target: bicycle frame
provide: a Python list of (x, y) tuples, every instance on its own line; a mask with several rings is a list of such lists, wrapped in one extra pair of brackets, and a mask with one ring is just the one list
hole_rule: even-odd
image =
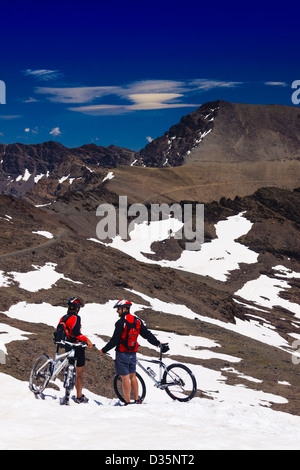
[[(36, 395), (41, 395), (49, 383), (51, 381), (55, 381), (59, 374), (64, 370), (64, 375), (63, 386), (65, 389), (64, 404), (69, 404), (69, 399), (71, 391), (76, 383), (76, 370), (77, 364), (76, 351), (76, 347), (85, 347), (88, 345), (81, 343), (71, 343), (68, 341), (62, 341), (57, 343), (56, 342), (57, 347), (54, 359), (44, 353), (36, 360), (31, 370), (29, 381), (29, 389)], [(59, 354), (59, 349), (60, 345), (70, 348), (63, 353)]]
[[(74, 357), (75, 355), (75, 349), (71, 349), (71, 350), (67, 352), (62, 354), (58, 354), (58, 349), (56, 352), (54, 361), (52, 360), (48, 360), (55, 364), (54, 365), (53, 370), (51, 377), (52, 380), (55, 380), (59, 374), (67, 365), (69, 361), (69, 359)], [(64, 361), (60, 359), (65, 358)]]
[[(50, 364), (52, 364), (52, 371), (49, 380), (55, 380), (63, 369), (67, 366), (70, 359), (75, 357), (75, 346), (84, 347), (85, 345), (67, 342), (68, 341), (64, 341), (64, 342), (57, 343), (57, 348), (54, 359), (50, 358), (48, 360), (42, 367), (45, 368), (45, 365)], [(61, 354), (58, 354), (60, 345), (63, 346), (71, 346), (72, 348), (71, 350)]]
[[(156, 359), (151, 360), (147, 359), (137, 359), (137, 365), (152, 379), (155, 384), (156, 387), (161, 389), (165, 388), (165, 385), (161, 384), (162, 380), (163, 373), (167, 368), (167, 367), (162, 361), (162, 353), (160, 350), (160, 355), (159, 360), (154, 360)], [(160, 365), (159, 366), (159, 380), (158, 380), (154, 377), (153, 376), (141, 362), (146, 362), (156, 364)]]

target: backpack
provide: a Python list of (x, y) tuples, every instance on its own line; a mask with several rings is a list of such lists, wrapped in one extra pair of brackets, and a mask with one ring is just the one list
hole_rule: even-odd
[(125, 316), (124, 330), (121, 341), (122, 346), (123, 346), (129, 351), (133, 351), (137, 350), (138, 346), (137, 338), (138, 338), (140, 331), (140, 321), (137, 317), (133, 317), (135, 321), (131, 322), (127, 321), (127, 316)]
[(70, 331), (68, 327), (65, 322), (62, 321), (61, 320), (57, 326), (56, 330), (53, 335), (54, 335), (54, 343), (58, 343), (62, 341), (68, 341), (72, 340), (72, 336)]
[(53, 332), (54, 339), (54, 343), (58, 343), (62, 341), (64, 341), (68, 339), (65, 329), (66, 329), (66, 327), (65, 323), (61, 322), (62, 323), (59, 323), (54, 333)]

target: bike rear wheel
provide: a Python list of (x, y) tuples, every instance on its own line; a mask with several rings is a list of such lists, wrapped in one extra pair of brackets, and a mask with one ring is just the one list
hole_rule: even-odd
[(185, 402), (191, 400), (194, 396), (196, 392), (197, 388), (196, 380), (191, 370), (187, 366), (180, 364), (175, 363), (168, 366), (163, 375), (162, 384), (167, 385), (165, 388), (166, 393), (173, 399), (181, 402)]
[(29, 383), (29, 387), (32, 392), (36, 394), (39, 394), (43, 392), (50, 380), (52, 373), (53, 364), (49, 357), (45, 354), (42, 354), (36, 361), (33, 366), (30, 374)]
[[(122, 379), (120, 375), (115, 375), (113, 384), (115, 392), (117, 396), (121, 402), (125, 403), (124, 393), (123, 390), (122, 383)], [(146, 386), (144, 381), (140, 374), (136, 372), (136, 376), (138, 383), (138, 395), (140, 400), (143, 401), (145, 397), (146, 393)], [(134, 400), (134, 398), (132, 395), (132, 400)]]

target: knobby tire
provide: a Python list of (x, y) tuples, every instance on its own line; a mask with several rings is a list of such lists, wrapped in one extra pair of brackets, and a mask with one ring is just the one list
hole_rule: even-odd
[[(115, 375), (113, 384), (115, 393), (121, 402), (125, 403), (125, 402), (122, 385), (122, 379), (120, 375)], [(144, 381), (140, 374), (136, 371), (136, 377), (138, 381), (138, 385), (139, 397), (140, 400), (144, 400), (146, 393), (146, 386)]]
[(186, 402), (192, 399), (195, 395), (197, 388), (196, 380), (191, 370), (187, 366), (177, 363), (175, 363), (168, 366), (163, 375), (162, 382), (164, 384), (168, 384), (165, 388), (166, 393), (174, 400), (182, 402)]
[(29, 383), (29, 387), (32, 392), (36, 394), (42, 393), (48, 384), (50, 380), (51, 376), (51, 369), (52, 363), (47, 363), (50, 358), (46, 354), (42, 354), (36, 361), (33, 366), (30, 374)]

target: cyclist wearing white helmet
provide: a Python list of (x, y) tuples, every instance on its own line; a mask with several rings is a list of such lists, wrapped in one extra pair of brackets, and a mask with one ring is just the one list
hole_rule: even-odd
[(151, 344), (158, 347), (161, 343), (146, 327), (142, 320), (130, 313), (131, 302), (123, 299), (117, 302), (114, 306), (117, 310), (120, 319), (115, 324), (115, 329), (113, 335), (110, 340), (98, 353), (104, 354), (115, 347), (116, 351), (115, 365), (116, 373), (122, 377), (122, 383), (125, 401), (125, 405), (130, 404), (130, 395), (132, 391), (135, 403), (141, 403), (138, 394), (138, 383), (136, 377), (136, 355), (139, 345), (136, 340), (139, 334)]

